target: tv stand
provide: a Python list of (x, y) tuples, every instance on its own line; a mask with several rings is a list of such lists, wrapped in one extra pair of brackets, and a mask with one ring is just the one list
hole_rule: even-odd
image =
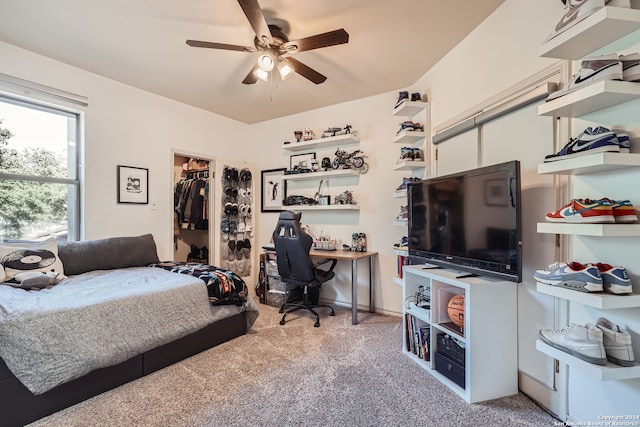
[[(470, 274), (461, 275), (461, 271), (444, 267), (426, 270), (423, 265), (410, 265), (403, 268), (403, 301), (409, 302), (403, 309), (403, 352), (468, 403), (473, 403), (518, 394), (517, 345), (517, 284), (489, 277)], [(448, 314), (448, 303), (456, 295), (464, 295), (464, 319), (462, 327), (455, 325)], [(430, 309), (417, 306), (415, 296), (421, 286), (424, 290), (423, 294), (430, 299)]]

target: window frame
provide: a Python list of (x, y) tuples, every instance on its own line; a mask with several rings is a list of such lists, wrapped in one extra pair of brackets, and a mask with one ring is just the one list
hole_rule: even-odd
[(83, 128), (84, 116), (83, 112), (60, 105), (36, 99), (17, 96), (0, 90), (0, 102), (7, 103), (67, 117), (67, 133), (68, 137), (67, 148), (67, 173), (69, 177), (65, 178), (59, 177), (48, 177), (0, 172), (0, 180), (9, 180), (53, 184), (61, 184), (69, 186), (68, 191), (67, 220), (67, 241), (73, 241), (80, 240), (82, 225), (82, 204), (81, 153), (83, 145)]

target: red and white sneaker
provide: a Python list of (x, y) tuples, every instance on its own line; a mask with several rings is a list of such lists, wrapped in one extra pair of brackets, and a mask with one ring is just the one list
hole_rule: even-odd
[(629, 200), (613, 200), (606, 198), (605, 198), (599, 200), (606, 201), (610, 202), (612, 207), (614, 219), (616, 223), (635, 223), (638, 219), (635, 207)]
[(559, 210), (552, 212), (546, 214), (546, 220), (550, 222), (567, 223), (615, 223), (612, 206), (611, 202), (607, 199), (598, 200), (596, 201), (588, 199), (573, 199)]

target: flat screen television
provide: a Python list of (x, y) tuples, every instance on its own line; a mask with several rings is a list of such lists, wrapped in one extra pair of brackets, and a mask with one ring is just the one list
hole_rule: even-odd
[(480, 275), (496, 277), (507, 281), (520, 282), (522, 274), (521, 208), (520, 163), (516, 160), (503, 163), (419, 181), (409, 184), (407, 190), (409, 213), (408, 229), (410, 264), (422, 263), (459, 270), (469, 275)]

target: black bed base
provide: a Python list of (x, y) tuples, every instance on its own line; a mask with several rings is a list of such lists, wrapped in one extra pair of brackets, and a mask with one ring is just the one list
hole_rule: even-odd
[(46, 416), (151, 373), (198, 353), (242, 335), (246, 333), (246, 324), (245, 313), (243, 312), (214, 323), (192, 334), (139, 355), (117, 365), (96, 370), (82, 377), (61, 385), (41, 395), (33, 395), (9, 370), (0, 358), (0, 425), (7, 427), (23, 426)]

